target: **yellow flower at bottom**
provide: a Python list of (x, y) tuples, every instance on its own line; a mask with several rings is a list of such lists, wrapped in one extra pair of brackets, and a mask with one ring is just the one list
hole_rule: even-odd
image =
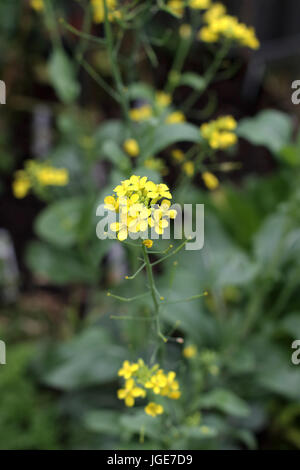
[(183, 356), (188, 359), (195, 357), (197, 353), (197, 347), (195, 345), (191, 345), (186, 347), (183, 349)]
[(143, 399), (146, 395), (146, 391), (141, 388), (136, 386), (135, 381), (132, 379), (128, 379), (125, 384), (125, 388), (123, 389), (119, 389), (117, 393), (118, 393), (118, 398), (120, 399), (124, 399), (125, 403), (125, 405), (129, 407), (133, 407), (135, 402), (135, 398), (142, 397)]
[(43, 0), (31, 0), (30, 5), (35, 11), (43, 11), (44, 9), (44, 4)]
[(216, 176), (209, 172), (204, 172), (202, 175), (203, 180), (207, 188), (211, 190), (218, 188), (219, 184), (220, 184), (218, 179)]
[(133, 157), (137, 157), (139, 154), (140, 150), (138, 142), (134, 139), (127, 139), (124, 143), (123, 148), (124, 146), (124, 149), (129, 155)]
[(147, 248), (151, 248), (153, 245), (153, 241), (149, 239), (143, 241), (143, 245)]
[(146, 413), (147, 414), (151, 416), (154, 417), (161, 414), (164, 412), (164, 409), (162, 405), (157, 404), (153, 402), (151, 402), (144, 408)]

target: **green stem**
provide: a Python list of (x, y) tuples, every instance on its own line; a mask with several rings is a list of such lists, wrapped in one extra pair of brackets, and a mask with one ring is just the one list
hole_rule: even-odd
[(188, 112), (189, 110), (203, 94), (205, 92), (215, 76), (222, 63), (222, 62), (228, 53), (231, 46), (231, 42), (226, 40), (216, 55), (215, 59), (207, 70), (204, 76), (204, 84), (202, 89), (198, 91), (195, 90), (187, 99), (183, 105), (183, 112)]
[(142, 247), (146, 268), (149, 283), (149, 287), (151, 295), (153, 300), (155, 316), (156, 328), (158, 336), (165, 342), (167, 342), (167, 340), (163, 334), (162, 333), (160, 326), (159, 316), (159, 312), (160, 306), (157, 298), (156, 289), (153, 273), (151, 264), (150, 262), (148, 253), (146, 248), (143, 244)]
[(128, 124), (130, 123), (129, 112), (129, 105), (127, 100), (126, 95), (122, 81), (121, 74), (119, 69), (114, 47), (112, 30), (108, 15), (108, 11), (107, 0), (103, 0), (105, 17), (104, 20), (104, 25), (105, 33), (107, 44), (107, 49), (110, 59), (112, 70), (112, 72), (118, 93), (120, 98), (120, 102), (123, 112), (125, 118)]

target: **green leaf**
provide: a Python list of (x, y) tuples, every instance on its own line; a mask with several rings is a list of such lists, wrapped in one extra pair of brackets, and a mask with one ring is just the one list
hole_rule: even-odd
[(180, 85), (186, 85), (196, 90), (197, 91), (202, 91), (205, 87), (206, 83), (205, 79), (201, 76), (195, 73), (191, 72), (187, 72), (183, 74), (182, 73), (180, 81)]
[(145, 100), (152, 102), (154, 98), (154, 94), (153, 89), (152, 87), (142, 82), (138, 82), (131, 84), (128, 88), (127, 93), (130, 100), (144, 99)]
[(204, 395), (200, 399), (198, 405), (206, 409), (216, 409), (218, 410), (234, 416), (245, 417), (249, 415), (250, 411), (246, 402), (229, 390), (219, 388), (212, 391)]
[(136, 409), (129, 413), (124, 414), (121, 416), (120, 425), (122, 427), (128, 432), (132, 434), (140, 434), (141, 431), (143, 431), (144, 435), (156, 440), (163, 437), (161, 433), (160, 418), (158, 417), (155, 419), (145, 413), (144, 409), (140, 409), (136, 408)]
[(119, 436), (120, 432), (120, 426), (119, 422), (120, 418), (120, 413), (116, 411), (112, 410), (98, 410), (96, 411), (91, 411), (85, 415), (84, 423), (87, 429), (93, 432)]
[(125, 139), (124, 124), (119, 120), (108, 120), (99, 126), (99, 127), (95, 133), (94, 138), (96, 147), (102, 147), (104, 143), (108, 140), (113, 141), (121, 145)]
[(284, 147), (283, 147), (279, 153), (279, 156), (283, 162), (293, 167), (298, 167), (300, 164), (300, 148), (294, 145), (288, 145)]
[(64, 50), (60, 48), (55, 48), (50, 58), (48, 66), (49, 76), (52, 84), (60, 100), (67, 104), (69, 104), (75, 101), (79, 95), (80, 91), (80, 86), (76, 79), (75, 70), (72, 62), (64, 51)]
[(48, 280), (57, 284), (65, 284), (75, 282), (92, 282), (95, 278), (96, 273), (90, 269), (90, 267), (83, 265), (81, 261), (76, 256), (73, 251), (64, 250), (56, 248), (41, 242), (33, 242), (27, 247), (26, 258), (26, 265), (37, 275), (45, 277)]
[(57, 349), (54, 355), (52, 367), (48, 365), (47, 369), (42, 379), (44, 383), (52, 387), (64, 390), (69, 390), (80, 389), (94, 385), (104, 384), (112, 381), (117, 378), (117, 373), (126, 355), (124, 348), (113, 343), (109, 334), (101, 328), (93, 326), (71, 340), (67, 343), (60, 345)]
[(200, 143), (202, 140), (199, 129), (195, 126), (191, 124), (185, 123), (179, 124), (163, 124), (156, 127), (153, 131), (149, 131), (142, 146), (143, 149), (146, 149), (145, 156), (153, 156), (171, 145), (180, 142), (191, 142)]
[(266, 110), (259, 113), (255, 118), (247, 118), (241, 120), (238, 127), (237, 134), (255, 145), (261, 145), (267, 147), (272, 153), (276, 154), (281, 151), (282, 148), (288, 144), (291, 138), (293, 128), (292, 123), (292, 119), (286, 114), (279, 111), (271, 110)]
[(85, 199), (81, 197), (75, 197), (66, 199), (56, 202), (45, 209), (36, 219), (35, 226), (36, 233), (44, 240), (49, 242), (59, 247), (70, 247), (75, 243), (79, 235), (79, 226), (83, 211), (85, 207)]
[(104, 143), (102, 147), (102, 151), (106, 158), (113, 163), (123, 172), (130, 171), (131, 167), (131, 164), (130, 159), (123, 151), (118, 145), (118, 144), (110, 140), (109, 140)]

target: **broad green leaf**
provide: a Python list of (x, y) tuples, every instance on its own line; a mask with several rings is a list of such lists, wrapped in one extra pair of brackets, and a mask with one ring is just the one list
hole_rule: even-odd
[(50, 58), (48, 66), (50, 80), (60, 100), (67, 104), (69, 104), (75, 101), (79, 95), (80, 91), (80, 87), (77, 81), (75, 73), (75, 69), (72, 62), (63, 49), (59, 48), (55, 48)]
[(70, 247), (75, 243), (79, 235), (79, 226), (85, 205), (85, 199), (81, 197), (74, 197), (55, 202), (45, 209), (36, 219), (35, 226), (36, 233), (44, 240), (49, 242), (59, 247)]
[(95, 278), (96, 273), (88, 266), (83, 265), (74, 252), (63, 249), (59, 249), (51, 246), (51, 245), (40, 242), (33, 242), (27, 247), (26, 258), (27, 265), (36, 275), (41, 276), (56, 284), (65, 284), (75, 282), (92, 282)]
[(132, 100), (143, 99), (152, 102), (154, 97), (154, 93), (153, 88), (145, 83), (141, 82), (137, 82), (132, 84), (128, 87), (127, 92), (129, 99)]
[(67, 343), (60, 345), (56, 351), (54, 365), (46, 370), (43, 378), (43, 382), (50, 386), (64, 390), (72, 390), (110, 382), (117, 378), (117, 373), (126, 355), (124, 348), (113, 343), (110, 337), (106, 331), (98, 327), (94, 327), (87, 330)]
[(94, 432), (99, 433), (114, 435), (118, 436), (120, 433), (120, 426), (119, 422), (120, 418), (120, 412), (113, 410), (95, 410), (90, 412), (85, 415), (84, 423), (87, 429)]
[(153, 439), (160, 439), (163, 437), (160, 430), (160, 418), (158, 417), (155, 419), (145, 413), (144, 409), (137, 408), (131, 412), (122, 415), (120, 421), (120, 425), (127, 433), (136, 434), (140, 434), (143, 430), (144, 435), (148, 436)]
[(185, 123), (179, 124), (163, 124), (158, 126), (154, 129), (148, 132), (144, 142), (143, 143), (144, 152), (145, 156), (153, 156), (173, 144), (180, 142), (191, 142), (200, 143), (202, 139), (200, 133), (199, 129), (195, 126), (191, 124)]
[(113, 163), (123, 172), (130, 172), (131, 166), (130, 158), (129, 158), (119, 146), (118, 144), (110, 140), (109, 140), (104, 143), (102, 147), (102, 151), (106, 158)]
[(259, 113), (256, 117), (243, 119), (239, 123), (237, 132), (239, 136), (244, 138), (255, 145), (261, 145), (267, 147), (272, 153), (276, 154), (281, 151), (284, 146), (288, 145), (292, 134), (292, 120), (290, 116), (279, 111), (271, 110), (266, 110)]
[(121, 145), (125, 139), (125, 134), (124, 127), (123, 123), (119, 120), (108, 120), (99, 126), (97, 130), (94, 135), (94, 138), (96, 147), (101, 148), (107, 140), (112, 141)]
[(210, 392), (205, 394), (199, 400), (199, 406), (205, 409), (216, 409), (218, 410), (234, 416), (245, 417), (249, 415), (250, 411), (245, 401), (240, 398), (231, 391), (226, 389), (215, 389)]

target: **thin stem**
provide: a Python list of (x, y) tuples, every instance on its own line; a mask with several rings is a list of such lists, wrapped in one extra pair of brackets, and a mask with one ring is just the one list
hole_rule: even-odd
[(79, 30), (70, 24), (66, 22), (63, 18), (60, 18), (60, 22), (63, 27), (70, 32), (79, 37), (86, 40), (89, 40), (101, 45), (105, 45), (106, 43), (105, 39), (101, 38), (99, 38), (91, 34)]
[(55, 14), (52, 3), (52, 0), (45, 0), (45, 12), (44, 17), (49, 29), (53, 46), (57, 48), (63, 48), (62, 42), (57, 25)]
[(228, 53), (231, 46), (231, 42), (226, 40), (216, 55), (215, 59), (207, 70), (204, 76), (204, 84), (202, 89), (198, 91), (195, 90), (187, 99), (183, 105), (183, 112), (188, 112), (189, 110), (203, 94), (205, 92), (212, 81), (221, 65), (223, 60)]
[(130, 122), (129, 113), (129, 107), (125, 92), (124, 91), (124, 84), (123, 86), (121, 75), (116, 58), (114, 47), (112, 30), (108, 15), (108, 11), (107, 0), (103, 0), (104, 10), (105, 15), (104, 16), (104, 25), (105, 33), (107, 44), (107, 49), (110, 59), (112, 70), (112, 72), (116, 86), (120, 99), (120, 104), (121, 104), (124, 116), (127, 122)]
[(129, 302), (133, 301), (138, 300), (147, 296), (148, 294), (149, 296), (149, 292), (144, 293), (130, 298), (118, 296), (109, 292), (107, 294), (108, 297), (111, 297), (115, 299), (119, 300), (123, 302)]
[(153, 273), (151, 264), (150, 262), (148, 253), (146, 248), (143, 244), (142, 247), (147, 273), (149, 284), (150, 292), (153, 300), (155, 316), (156, 328), (158, 336), (165, 342), (167, 342), (167, 340), (161, 331), (159, 317), (159, 312), (160, 306), (157, 298), (156, 289)]
[(83, 59), (80, 62), (82, 66), (86, 71), (95, 81), (99, 86), (103, 88), (105, 92), (111, 96), (116, 102), (120, 104), (120, 99), (118, 95), (102, 78), (90, 65), (90, 64)]
[(137, 271), (131, 276), (126, 276), (125, 279), (128, 280), (132, 280), (143, 270), (146, 265), (146, 263), (143, 263)]
[(170, 257), (178, 253), (185, 245), (189, 240), (187, 238), (183, 243), (179, 245), (176, 249), (159, 260), (156, 261), (152, 263), (151, 264), (152, 267), (157, 265), (164, 261)]
[(207, 294), (205, 291), (204, 293), (195, 295), (190, 297), (177, 300), (171, 301), (163, 302), (163, 305), (174, 304), (185, 302), (193, 301), (201, 298), (207, 296)]

